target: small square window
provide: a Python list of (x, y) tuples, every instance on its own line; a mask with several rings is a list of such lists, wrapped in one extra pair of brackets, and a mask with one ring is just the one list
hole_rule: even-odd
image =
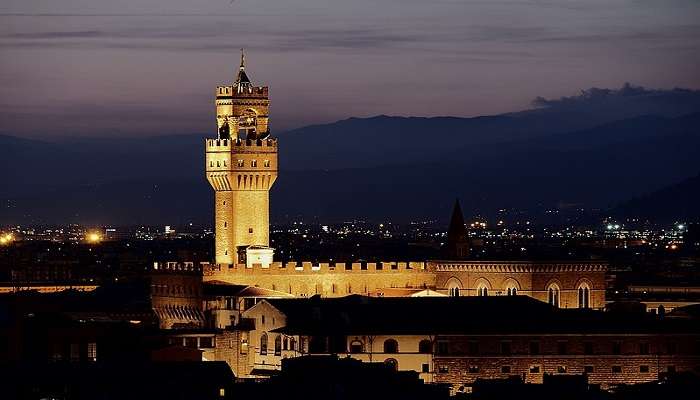
[(593, 373), (594, 371), (594, 367), (591, 365), (588, 365), (584, 366), (584, 372), (588, 374)]
[(501, 366), (501, 373), (508, 374), (512, 373), (511, 372), (511, 366)]
[(560, 366), (557, 366), (557, 373), (561, 373), (562, 374), (567, 372), (567, 370), (566, 366), (562, 365), (558, 365)]
[(440, 365), (438, 368), (438, 372), (442, 374), (444, 373), (448, 373), (449, 371), (448, 367), (443, 365)]
[(641, 365), (640, 368), (640, 373), (648, 373), (649, 371), (649, 366), (647, 365)]
[(558, 354), (563, 355), (567, 354), (567, 342), (558, 342), (557, 347)]
[(510, 355), (511, 353), (511, 343), (509, 342), (501, 342), (501, 354), (504, 355)]
[(533, 365), (529, 367), (529, 372), (533, 374), (539, 374), (540, 372), (540, 366), (538, 365)]
[(645, 355), (649, 354), (649, 343), (640, 343), (639, 348), (639, 354)]
[(676, 354), (677, 350), (677, 344), (674, 342), (668, 342), (667, 345), (667, 354)]
[(264, 167), (270, 167), (270, 160), (264, 160)]
[(612, 345), (612, 354), (618, 355), (621, 354), (621, 350), (622, 346), (620, 342), (614, 342)]
[(480, 370), (478, 366), (472, 365), (470, 367), (469, 365), (468, 372), (471, 373), (479, 373)]
[(622, 367), (617, 365), (616, 366), (612, 366), (612, 373), (616, 373), (617, 374), (622, 373)]
[(424, 373), (428, 373), (430, 372), (429, 365), (424, 363), (423, 365), (422, 363), (422, 372)]
[(249, 233), (252, 234), (253, 232), (253, 228), (249, 228)]

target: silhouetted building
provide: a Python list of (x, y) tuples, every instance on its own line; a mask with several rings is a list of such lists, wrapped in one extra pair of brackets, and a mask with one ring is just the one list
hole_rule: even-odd
[(446, 254), (449, 259), (459, 260), (466, 258), (469, 254), (469, 242), (465, 226), (462, 210), (458, 198), (455, 202), (447, 233), (447, 241)]

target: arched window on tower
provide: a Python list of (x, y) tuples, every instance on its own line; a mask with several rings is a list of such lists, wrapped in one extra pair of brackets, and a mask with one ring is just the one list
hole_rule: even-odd
[(590, 306), (590, 288), (588, 284), (587, 283), (583, 283), (579, 286), (578, 291), (578, 307), (581, 308), (589, 308)]
[(488, 296), (488, 288), (484, 286), (481, 286), (477, 288), (477, 295), (480, 296)]
[(459, 297), (460, 291), (461, 290), (457, 287), (454, 287), (449, 289), (449, 295), (453, 297)]

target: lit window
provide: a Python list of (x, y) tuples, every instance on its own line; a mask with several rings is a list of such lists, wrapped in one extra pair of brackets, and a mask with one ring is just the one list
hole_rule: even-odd
[(93, 342), (89, 343), (88, 342), (87, 353), (87, 357), (89, 361), (96, 361), (97, 359), (97, 344)]
[(270, 160), (264, 160), (264, 167), (270, 167)]
[(529, 367), (529, 372), (533, 374), (539, 374), (540, 372), (540, 366), (538, 365), (533, 365)]
[(471, 365), (468, 368), (468, 372), (471, 373), (479, 373), (480, 369), (479, 366)]
[(567, 372), (567, 370), (566, 366), (562, 365), (558, 365), (560, 366), (557, 366), (557, 373), (559, 373), (563, 374)]
[(252, 160), (251, 163), (251, 167), (257, 167), (257, 160)]
[(237, 166), (240, 167), (244, 167), (244, 160), (237, 160)]
[(447, 366), (443, 365), (439, 365), (438, 368), (438, 373), (442, 374), (450, 372)]

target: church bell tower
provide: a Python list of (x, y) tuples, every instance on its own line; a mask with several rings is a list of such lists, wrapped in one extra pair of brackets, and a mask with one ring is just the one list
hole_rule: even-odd
[(268, 121), (269, 99), (267, 86), (253, 86), (245, 70), (245, 55), (241, 50), (241, 62), (235, 82), (231, 85), (216, 86), (216, 108), (217, 138), (207, 138), (205, 142), (206, 160), (206, 177), (215, 192), (215, 263), (220, 264), (261, 264), (265, 266), (272, 262), (273, 251), (269, 246), (269, 191), (277, 178), (277, 140), (270, 136)]

